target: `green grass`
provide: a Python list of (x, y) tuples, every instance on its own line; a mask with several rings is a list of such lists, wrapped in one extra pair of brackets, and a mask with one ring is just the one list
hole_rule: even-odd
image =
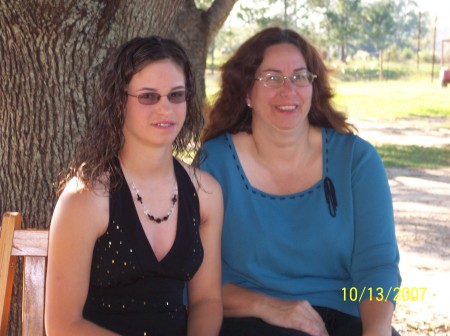
[[(446, 118), (447, 122), (441, 125), (441, 127), (450, 129), (450, 92), (450, 88), (440, 88), (436, 82), (422, 80), (416, 81), (357, 81), (347, 82), (335, 81), (336, 93), (334, 100), (336, 106), (353, 120), (366, 119), (385, 121), (392, 121), (403, 118), (420, 118), (439, 117)], [(388, 144), (375, 146), (376, 147), (386, 167), (406, 167), (418, 169), (430, 169), (450, 166), (450, 147), (428, 147)]]
[(334, 103), (337, 108), (348, 114), (351, 119), (364, 119), (371, 118), (387, 120), (392, 120), (400, 118), (437, 117), (450, 117), (450, 88), (440, 88), (436, 82), (432, 84), (430, 81), (381, 81), (339, 82), (335, 81), (335, 94)]
[(421, 169), (433, 169), (445, 167), (450, 167), (450, 146), (440, 147), (425, 147), (413, 145), (409, 146), (390, 144), (377, 145), (376, 148), (382, 158), (383, 162), (386, 167), (397, 167)]

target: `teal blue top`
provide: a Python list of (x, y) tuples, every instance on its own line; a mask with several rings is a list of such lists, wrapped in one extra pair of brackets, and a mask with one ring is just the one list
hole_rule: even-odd
[[(303, 299), (314, 305), (331, 308), (359, 317), (359, 304), (365, 297), (381, 298), (379, 286), (383, 289), (383, 300), (391, 288), (389, 299), (393, 301), (396, 287), (400, 286), (401, 279), (398, 266), (399, 254), (395, 234), (392, 200), (387, 177), (381, 159), (373, 146), (356, 135), (346, 135), (324, 128), (322, 132), (323, 144), (323, 178), (310, 188), (289, 195), (272, 195), (259, 190), (251, 185), (241, 164), (230, 134), (221, 135), (207, 142), (203, 147), (201, 168), (214, 176), (223, 189), (225, 211), (222, 244), (222, 261), (223, 283), (232, 283), (245, 288), (283, 299)], [(326, 198), (336, 198), (335, 204)]]

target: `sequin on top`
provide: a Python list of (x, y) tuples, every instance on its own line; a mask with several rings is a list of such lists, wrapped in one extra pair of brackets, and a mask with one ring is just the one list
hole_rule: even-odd
[[(199, 234), (199, 202), (197, 193), (188, 174), (178, 161), (174, 158), (174, 166), (179, 192), (177, 231), (173, 246), (162, 260), (158, 261), (146, 236), (139, 219), (128, 184), (125, 182), (111, 194), (109, 206), (110, 216), (107, 232), (97, 240), (94, 248), (89, 289), (83, 313), (86, 319), (122, 335), (145, 335), (149, 336), (168, 335), (186, 335), (187, 321), (187, 309), (183, 302), (184, 283), (193, 277), (203, 261), (203, 249)], [(119, 171), (124, 180), (123, 171)], [(117, 159), (115, 163), (120, 166)]]

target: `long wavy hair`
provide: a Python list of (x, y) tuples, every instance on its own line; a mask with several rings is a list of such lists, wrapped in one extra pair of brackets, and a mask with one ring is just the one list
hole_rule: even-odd
[(265, 51), (270, 46), (283, 43), (289, 43), (297, 47), (305, 59), (307, 69), (318, 76), (313, 83), (313, 90), (311, 108), (308, 115), (308, 119), (311, 125), (321, 127), (331, 127), (342, 133), (353, 133), (357, 129), (346, 121), (345, 114), (336, 110), (330, 102), (333, 95), (328, 76), (329, 71), (325, 65), (319, 53), (314, 46), (293, 30), (272, 27), (261, 31), (243, 43), (229, 60), (221, 67), (222, 75), (221, 89), (208, 117), (209, 121), (202, 135), (202, 143), (228, 131), (233, 134), (243, 131), (252, 133), (251, 125), (252, 121), (251, 110), (247, 105), (246, 98), (255, 83), (255, 74), (263, 59)]
[(69, 165), (68, 171), (63, 174), (58, 187), (57, 194), (61, 193), (68, 181), (75, 176), (79, 178), (87, 189), (92, 189), (97, 182), (104, 185), (106, 190), (110, 192), (122, 182), (119, 178), (116, 183), (110, 182), (106, 176), (117, 175), (118, 167), (114, 164), (114, 160), (118, 155), (124, 144), (123, 126), (125, 121), (127, 96), (126, 91), (133, 76), (147, 65), (156, 61), (168, 59), (179, 65), (184, 72), (187, 96), (186, 100), (187, 110), (185, 121), (173, 144), (173, 155), (186, 157), (188, 153), (195, 153), (199, 146), (200, 134), (203, 124), (203, 117), (200, 106), (196, 98), (196, 90), (195, 79), (189, 59), (182, 47), (176, 41), (157, 36), (137, 37), (121, 45), (104, 64), (104, 68), (101, 74), (94, 106), (90, 116), (84, 137), (78, 146), (73, 160)]

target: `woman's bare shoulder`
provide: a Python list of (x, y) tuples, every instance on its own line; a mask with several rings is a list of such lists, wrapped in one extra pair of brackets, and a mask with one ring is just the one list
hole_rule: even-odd
[(100, 234), (106, 230), (107, 225), (109, 218), (109, 193), (102, 183), (96, 183), (93, 188), (87, 188), (85, 184), (78, 178), (74, 176), (67, 184), (61, 194), (57, 202), (52, 220), (52, 226), (67, 225), (75, 225), (80, 226), (89, 225), (93, 228)]

